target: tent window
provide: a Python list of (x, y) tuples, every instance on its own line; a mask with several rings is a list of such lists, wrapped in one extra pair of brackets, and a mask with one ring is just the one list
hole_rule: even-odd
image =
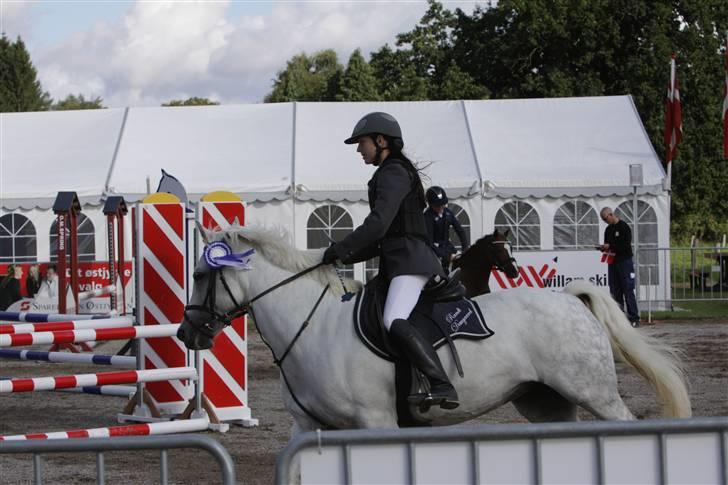
[(37, 259), (37, 250), (36, 231), (31, 221), (23, 215), (10, 213), (0, 217), (0, 262), (5, 263), (35, 262)]
[[(472, 242), (470, 219), (465, 209), (457, 204), (449, 203), (448, 207), (454, 214), (461, 225), (469, 242)], [(453, 228), (451, 227), (449, 231), (449, 239), (458, 251), (462, 251), (462, 245), (459, 238)]]
[(557, 211), (554, 217), (554, 249), (592, 249), (593, 246), (599, 243), (599, 219), (596, 210), (588, 203), (581, 201), (571, 201), (562, 205)]
[[(639, 260), (640, 267), (639, 272), (639, 280), (641, 285), (646, 285), (651, 281), (654, 285), (659, 281), (658, 248), (658, 229), (656, 211), (647, 203), (640, 200), (637, 205), (638, 216)], [(621, 203), (616, 209), (615, 213), (618, 217), (626, 222), (633, 230), (633, 203), (630, 201)]]
[[(327, 205), (316, 208), (309, 217), (307, 223), (307, 248), (312, 249), (328, 247), (331, 240), (338, 241), (342, 240), (346, 235), (353, 231), (353, 220), (349, 213), (344, 209), (335, 205)], [(354, 273), (353, 264), (344, 266), (343, 276), (353, 279)]]
[[(96, 259), (95, 244), (95, 229), (93, 223), (88, 217), (80, 213), (77, 216), (77, 239), (78, 261), (93, 261)], [(58, 239), (57, 230), (58, 223), (56, 219), (51, 226), (50, 231), (50, 260), (54, 262), (58, 261)], [(66, 247), (70, 249), (68, 242)]]
[(541, 248), (540, 231), (540, 220), (538, 214), (533, 206), (528, 203), (521, 201), (507, 202), (500, 208), (496, 214), (495, 221), (495, 228), (502, 232), (506, 230), (510, 230), (509, 238), (514, 250), (537, 250)]

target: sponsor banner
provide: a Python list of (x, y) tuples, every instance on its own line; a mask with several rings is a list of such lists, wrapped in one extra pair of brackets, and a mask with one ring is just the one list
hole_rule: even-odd
[(599, 287), (608, 287), (607, 274), (607, 264), (601, 262), (601, 253), (593, 250), (586, 251), (550, 251), (514, 252), (513, 256), (517, 261), (519, 268), (519, 277), (512, 279), (507, 277), (503, 272), (493, 270), (489, 284), (492, 292), (513, 288), (524, 287), (538, 288), (555, 291), (560, 291), (571, 281), (577, 279), (587, 280)]
[[(95, 261), (93, 262), (80, 262), (77, 271), (77, 281), (79, 293), (97, 290), (115, 283), (110, 280), (108, 261)], [(45, 313), (58, 313), (58, 298), (34, 298), (28, 294), (26, 281), (31, 263), (18, 263), (23, 269), (23, 275), (20, 286), (22, 295), (24, 299), (10, 306), (7, 311), (25, 311)], [(107, 313), (111, 310), (109, 296), (95, 297), (80, 302), (78, 313)], [(124, 269), (121, 273), (126, 292), (126, 312), (131, 313), (134, 307), (133, 266), (131, 261), (126, 261), (124, 265)], [(53, 263), (38, 263), (41, 281), (44, 279), (48, 266)], [(9, 264), (3, 263), (0, 267), (0, 275), (6, 275)], [(66, 268), (67, 280), (70, 284), (70, 268)]]

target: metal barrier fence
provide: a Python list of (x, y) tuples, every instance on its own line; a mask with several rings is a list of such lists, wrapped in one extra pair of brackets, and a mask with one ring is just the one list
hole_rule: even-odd
[(33, 454), (33, 464), (34, 484), (39, 485), (43, 483), (42, 476), (42, 454), (53, 453), (71, 453), (96, 452), (96, 468), (97, 484), (101, 485), (105, 484), (105, 451), (160, 450), (160, 483), (166, 485), (169, 479), (167, 450), (173, 449), (194, 448), (206, 451), (216, 459), (221, 469), (221, 483), (225, 485), (234, 485), (236, 481), (233, 461), (227, 450), (217, 441), (207, 436), (186, 434), (184, 435), (174, 435), (139, 437), (93, 438), (85, 439), (57, 440), (33, 440), (0, 442), (0, 454)]
[[(728, 300), (728, 246), (695, 246), (693, 247), (659, 248), (639, 248), (639, 299), (641, 303), (656, 303), (690, 301)], [(669, 285), (662, 283), (667, 281), (669, 275)], [(667, 274), (659, 273), (667, 270)]]
[(728, 417), (701, 417), (692, 419), (621, 422), (596, 421), (571, 423), (483, 425), (462, 427), (355, 430), (306, 432), (294, 437), (277, 457), (275, 483), (281, 485), (288, 482), (300, 459), (301, 483), (473, 483), (655, 483), (712, 483), (726, 485), (728, 481)]

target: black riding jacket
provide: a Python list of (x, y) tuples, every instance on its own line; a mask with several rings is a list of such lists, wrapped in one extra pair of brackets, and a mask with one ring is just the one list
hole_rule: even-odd
[(464, 230), (454, 214), (449, 208), (445, 207), (441, 216), (431, 208), (429, 206), (424, 213), (425, 222), (429, 241), (438, 257), (443, 258), (448, 258), (457, 251), (450, 240), (450, 226), (454, 229), (461, 243), (463, 252), (469, 248), (469, 242)]
[(629, 225), (621, 219), (617, 223), (608, 225), (605, 230), (604, 235), (604, 242), (609, 244), (609, 250), (615, 253), (614, 263), (616, 263), (632, 258), (633, 254), (632, 247), (632, 233)]
[(421, 182), (415, 169), (410, 162), (390, 157), (381, 163), (368, 183), (368, 195), (370, 212), (361, 225), (334, 246), (339, 259), (347, 265), (363, 261), (379, 256), (379, 271), (387, 280), (400, 275), (410, 275), (445, 276), (441, 265), (427, 241), (423, 210), (425, 204), (422, 198)]

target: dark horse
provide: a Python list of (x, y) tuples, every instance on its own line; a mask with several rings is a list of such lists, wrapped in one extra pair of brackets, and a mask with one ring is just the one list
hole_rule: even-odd
[(458, 277), (466, 289), (466, 297), (471, 298), (484, 294), (490, 293), (489, 282), (491, 272), (494, 267), (503, 272), (510, 278), (518, 278), (519, 272), (515, 259), (511, 255), (507, 246), (509, 230), (502, 233), (496, 229), (493, 234), (487, 235), (477, 241), (452, 263), (453, 271), (459, 268)]

